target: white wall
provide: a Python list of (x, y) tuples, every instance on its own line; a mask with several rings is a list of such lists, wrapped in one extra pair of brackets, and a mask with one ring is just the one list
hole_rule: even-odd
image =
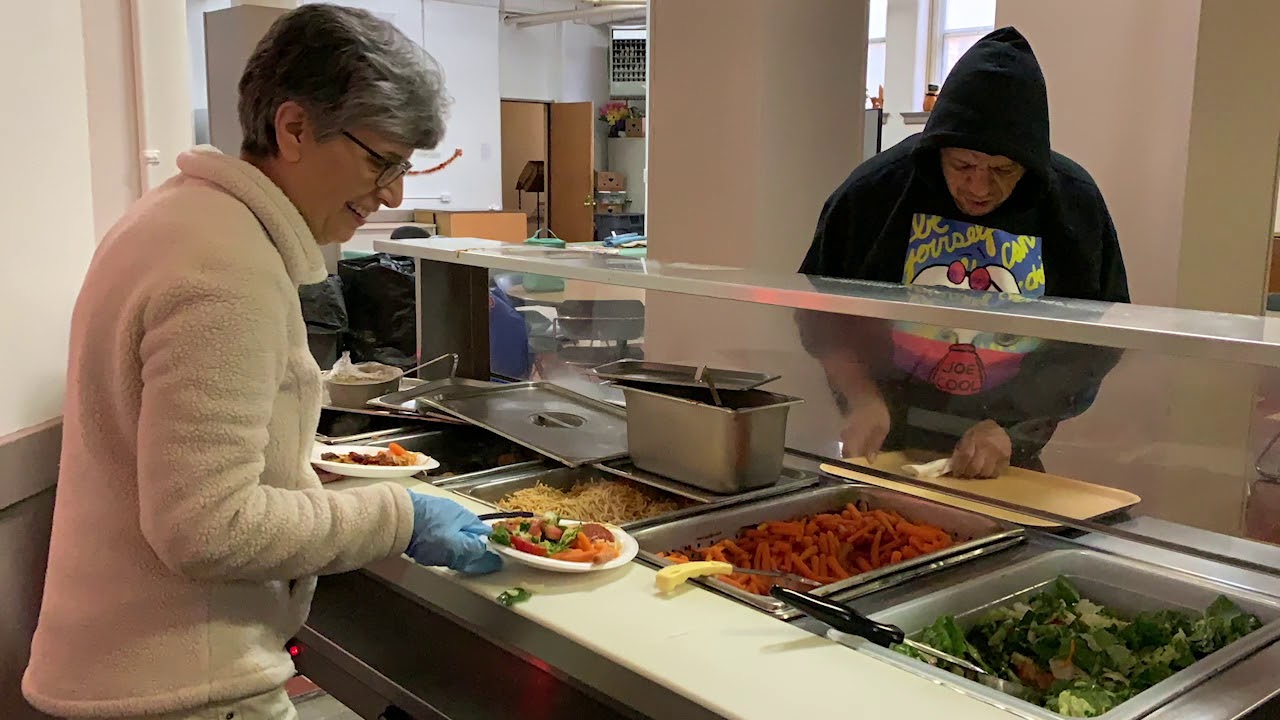
[(560, 95), (554, 99), (564, 102), (576, 102), (591, 101), (599, 105), (610, 98), (608, 75), (609, 36), (607, 30), (587, 25), (567, 23), (561, 25), (562, 30)]
[(926, 66), (930, 36), (929, 0), (888, 0), (886, 5), (885, 64), (885, 103), (886, 121), (882, 129), (882, 149), (888, 149), (907, 137), (923, 130), (923, 125), (905, 125), (902, 113), (920, 111), (927, 84)]
[[(431, 209), (482, 209), (501, 206), (500, 99), (606, 102), (609, 95), (607, 72), (608, 35), (605, 30), (577, 23), (550, 24), (521, 29), (501, 23), (496, 0), (344, 0), (344, 4), (365, 8), (389, 20), (426, 49), (442, 65), (453, 102), (446, 138), (436, 150), (420, 153), (413, 159), (416, 167), (432, 167), (445, 161), (459, 148), (463, 156), (437, 173), (406, 178), (404, 207)], [(206, 107), (202, 12), (228, 7), (232, 0), (188, 0), (188, 34), (194, 60), (191, 77), (193, 102), (197, 108)], [(547, 12), (574, 9), (573, 0), (526, 0), (506, 4), (510, 11)]]
[[(142, 166), (141, 189), (145, 191), (162, 183), (177, 173), (176, 156), (190, 149), (193, 141), (192, 111), (189, 71), (191, 55), (185, 30), (188, 26), (185, 6), (181, 3), (153, 1), (137, 3), (132, 19), (137, 87), (138, 121), (141, 132), (139, 142), (141, 152), (151, 160)], [(102, 32), (102, 27), (91, 26), (94, 34)]]
[[(448, 167), (431, 175), (408, 177), (405, 182), (405, 206), (427, 208), (480, 209), (502, 206), (500, 149), (501, 125), (499, 83), (498, 23), (496, 9), (434, 0), (423, 2), (424, 13), (422, 45), (443, 67), (453, 104), (445, 138), (436, 150), (416, 154), (413, 163), (419, 167), (438, 165), (460, 148), (464, 155)], [(450, 195), (450, 202), (430, 198), (446, 193)]]
[(521, 28), (501, 23), (499, 44), (500, 66), (500, 92), (503, 99), (549, 101), (557, 99), (560, 94), (560, 79), (561, 57), (559, 52), (562, 26), (558, 25), (543, 25)]
[(192, 61), (189, 66), (191, 95), (193, 108), (207, 110), (208, 104), (206, 71), (205, 66), (204, 13), (227, 9), (232, 5), (231, 0), (187, 0), (187, 35)]
[[(80, 4), (71, 2), (17, 3), (6, 9), (6, 22), (25, 31), (9, 33), (0, 47), (0, 66), (12, 69), (0, 79), (5, 108), (0, 114), (0, 156), (5, 159), (4, 173), (0, 173), (0, 202), (6, 222), (6, 257), (0, 268), (0, 337), (7, 338), (0, 353), (0, 375), (12, 381), (0, 384), (0, 437), (58, 416), (64, 389), (69, 317), (83, 274), (95, 245), (94, 208), (83, 27)], [(40, 69), (19, 73), (15, 68)]]
[(132, 20), (128, 0), (81, 0), (81, 9), (85, 26), (84, 41), (88, 119), (91, 146), (89, 160), (92, 177), (95, 237), (99, 240), (132, 202), (140, 195), (142, 182), (139, 161), (139, 134), (135, 92)]

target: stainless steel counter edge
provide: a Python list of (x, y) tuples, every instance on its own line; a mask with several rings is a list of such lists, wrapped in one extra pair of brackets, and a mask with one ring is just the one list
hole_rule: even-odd
[[(1152, 712), (1145, 720), (1202, 720), (1206, 718), (1218, 718), (1226, 720), (1240, 720), (1244, 718), (1269, 718), (1280, 717), (1280, 711), (1271, 704), (1280, 691), (1280, 643), (1273, 644), (1246, 658), (1209, 681), (1180, 696), (1172, 702)], [(1268, 706), (1264, 714), (1253, 715), (1264, 706)]]
[(523, 656), (537, 658), (584, 685), (650, 717), (689, 720), (721, 720), (722, 716), (684, 696), (495, 602), (489, 601), (443, 575), (421, 569), (400, 558), (393, 558), (373, 564), (362, 571), (388, 584), (416, 602), (444, 615), (504, 650)]
[(582, 281), (816, 311), (968, 329), (1222, 361), (1280, 367), (1280, 320), (1248, 316), (1141, 306), (1058, 300), (1001, 300), (970, 307), (956, 306), (954, 296), (938, 297), (906, 286), (845, 281), (804, 275), (631, 259), (625, 262), (605, 255), (567, 251), (569, 259), (553, 259), (548, 251), (466, 238), (431, 239), (409, 241), (375, 240), (377, 251), (444, 263), (517, 272), (533, 272)]

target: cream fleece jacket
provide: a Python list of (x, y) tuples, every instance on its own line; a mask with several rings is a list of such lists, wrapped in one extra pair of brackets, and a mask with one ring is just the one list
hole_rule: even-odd
[(54, 716), (108, 718), (168, 713), (259, 695), (283, 684), (295, 671), (283, 644), (299, 629), (309, 610), (316, 575), (351, 570), (403, 551), (409, 543), (414, 515), (408, 491), (392, 483), (343, 492), (323, 489), (308, 460), (320, 411), (322, 380), (307, 345), (296, 287), (325, 279), (322, 255), (304, 220), (282, 191), (252, 165), (204, 147), (179, 157), (180, 175), (141, 198), (109, 233), (94, 257), (73, 314), (61, 466), (44, 600), (22, 689), (32, 705)]

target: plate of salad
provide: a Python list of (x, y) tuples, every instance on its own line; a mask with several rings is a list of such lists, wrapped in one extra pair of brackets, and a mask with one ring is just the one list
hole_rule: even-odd
[[(997, 676), (1014, 681), (1041, 693), (1040, 707), (1067, 717), (1101, 717), (1126, 701), (1262, 627), (1262, 621), (1221, 595), (1201, 613), (1164, 608), (1125, 616), (1082, 596), (1069, 580), (1061, 576), (1031, 598), (991, 610), (966, 629), (950, 615), (940, 617), (916, 637), (922, 643), (976, 663)], [(906, 646), (894, 646), (897, 653), (961, 674), (958, 670)]]
[(511, 559), (536, 568), (567, 573), (579, 573), (613, 569), (625, 565), (635, 558), (640, 549), (636, 540), (620, 528), (609, 524), (564, 519), (554, 512), (540, 516), (493, 520), (489, 544), (493, 550)]

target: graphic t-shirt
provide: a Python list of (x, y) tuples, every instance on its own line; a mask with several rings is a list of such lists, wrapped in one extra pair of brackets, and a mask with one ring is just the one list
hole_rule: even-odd
[[(1036, 236), (1020, 235), (972, 223), (947, 219), (937, 215), (914, 214), (903, 274), (903, 284), (966, 291), (966, 304), (988, 305), (998, 296), (1043, 297), (1045, 280), (1042, 239)], [(1017, 374), (1024, 355), (1039, 346), (1039, 339), (899, 322), (893, 332), (895, 366), (948, 395), (975, 395), (999, 386)]]

